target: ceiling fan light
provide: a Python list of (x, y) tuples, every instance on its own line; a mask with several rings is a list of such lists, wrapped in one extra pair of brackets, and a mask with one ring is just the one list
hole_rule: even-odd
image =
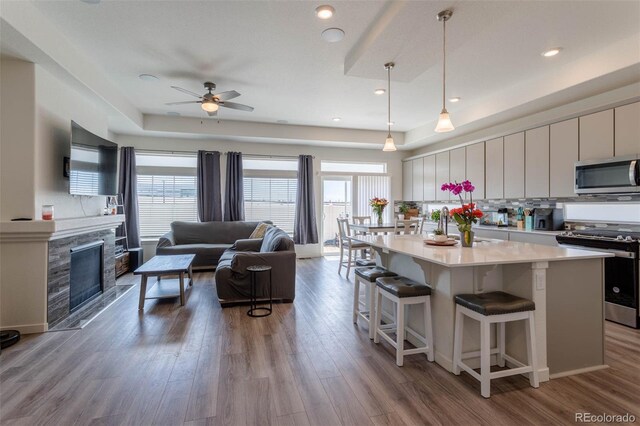
[(218, 104), (212, 101), (202, 102), (202, 109), (207, 112), (214, 112), (218, 110), (219, 108)]
[(434, 130), (436, 132), (441, 133), (453, 131), (455, 129), (451, 121), (450, 116), (446, 109), (443, 109), (439, 115), (439, 119), (437, 125)]
[(396, 151), (397, 149), (395, 145), (393, 137), (390, 134), (386, 139), (383, 149), (384, 152), (389, 152)]

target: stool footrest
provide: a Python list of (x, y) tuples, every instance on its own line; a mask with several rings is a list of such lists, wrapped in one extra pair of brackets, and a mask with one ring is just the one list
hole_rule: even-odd
[[(461, 355), (461, 359), (479, 358), (481, 355), (480, 351), (472, 351), (470, 352), (466, 352)], [(490, 353), (491, 355), (500, 353), (499, 352), (499, 348), (493, 348), (495, 349), (491, 349)]]

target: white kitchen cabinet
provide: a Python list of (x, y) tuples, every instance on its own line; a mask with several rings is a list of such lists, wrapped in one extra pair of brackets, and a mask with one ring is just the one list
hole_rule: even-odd
[(436, 155), (429, 155), (431, 156), (424, 157), (423, 170), (424, 185), (423, 192), (423, 200), (427, 201), (431, 201), (436, 200)]
[(613, 157), (614, 153), (614, 113), (613, 109), (603, 111), (580, 117), (579, 120), (579, 157), (580, 161)]
[(449, 192), (441, 191), (440, 189), (442, 184), (450, 181), (449, 169), (450, 151), (449, 151), (436, 154), (436, 200), (441, 201), (449, 201)]
[(466, 178), (476, 187), (472, 197), (477, 200), (484, 199), (485, 197), (485, 142), (474, 144), (466, 147)]
[(549, 125), (525, 131), (525, 194), (526, 198), (545, 198), (549, 197), (549, 163), (550, 159), (549, 130)]
[(504, 142), (502, 137), (487, 141), (485, 145), (486, 154), (485, 169), (485, 180), (486, 184), (485, 189), (485, 199), (502, 199), (504, 195)]
[[(451, 182), (456, 182), (460, 183), (466, 179), (466, 151), (464, 147), (460, 147), (462, 148), (457, 148), (450, 151), (450, 163), (449, 178)], [(458, 196), (450, 195), (450, 200), (459, 200)]]
[(402, 163), (403, 180), (402, 184), (403, 188), (403, 200), (407, 201), (411, 201), (413, 189), (412, 184), (412, 161), (406, 161)]
[(615, 128), (614, 153), (616, 157), (631, 155), (636, 155), (640, 154), (640, 102), (635, 103), (615, 108)]
[(412, 160), (412, 196), (411, 200), (416, 201), (421, 201), (424, 199), (423, 194), (424, 181), (423, 174), (423, 157), (416, 159)]
[(578, 160), (579, 146), (579, 139), (578, 118), (575, 118), (550, 125), (550, 138), (549, 181), (550, 197), (575, 197), (574, 184), (574, 172), (575, 164)]
[(521, 132), (504, 137), (504, 197), (508, 199), (517, 198), (523, 198), (525, 194), (525, 143), (524, 132)]

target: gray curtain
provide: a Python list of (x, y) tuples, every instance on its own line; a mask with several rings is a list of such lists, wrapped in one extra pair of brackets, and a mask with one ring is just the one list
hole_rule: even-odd
[(314, 191), (313, 157), (309, 155), (300, 155), (298, 162), (298, 183), (296, 201), (296, 205), (294, 229), (294, 242), (297, 244), (313, 244), (318, 243), (318, 239), (316, 215)]
[(243, 178), (242, 153), (238, 152), (227, 152), (226, 183), (224, 213), (224, 221), (244, 221), (244, 214)]
[(198, 217), (201, 222), (218, 221), (222, 221), (221, 194), (220, 153), (217, 151), (205, 151), (199, 150), (197, 160), (197, 199)]
[(119, 183), (118, 192), (121, 194), (124, 207), (125, 221), (125, 225), (127, 233), (128, 248), (141, 248), (139, 221), (139, 215), (137, 189), (137, 180), (135, 151), (133, 147), (121, 147), (120, 152), (119, 177)]

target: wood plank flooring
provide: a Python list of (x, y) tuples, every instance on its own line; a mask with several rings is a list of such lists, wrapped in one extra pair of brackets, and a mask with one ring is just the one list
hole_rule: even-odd
[[(188, 293), (186, 307), (180, 308), (178, 300), (147, 301), (143, 315), (137, 311), (137, 287), (83, 329), (26, 336), (21, 342), (0, 354), (0, 425), (255, 425), (282, 425), (555, 424), (573, 424), (575, 412), (622, 414), (629, 412), (640, 418), (640, 332), (608, 322), (606, 328), (606, 356), (610, 369), (554, 380), (532, 390), (524, 376), (494, 380), (491, 400), (480, 397), (479, 384), (465, 373), (457, 378), (419, 354), (405, 358), (405, 367), (397, 368), (391, 347), (385, 343), (375, 345), (369, 340), (365, 327), (351, 324), (352, 283), (337, 275), (337, 260), (314, 259), (298, 261), (297, 292), (295, 303), (275, 305), (272, 316), (259, 319), (247, 317), (245, 307), (221, 308), (216, 300), (212, 273), (196, 273), (194, 289)], [(138, 285), (140, 279), (129, 274), (122, 279)]]

